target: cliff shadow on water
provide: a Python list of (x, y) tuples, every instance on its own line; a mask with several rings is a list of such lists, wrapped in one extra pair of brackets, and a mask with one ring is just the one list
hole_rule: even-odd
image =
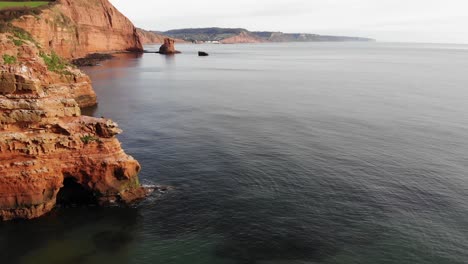
[(3, 260), (8, 260), (8, 264), (63, 263), (77, 264), (82, 263), (97, 263), (101, 259), (115, 263), (131, 263), (128, 253), (128, 249), (135, 242), (135, 231), (139, 224), (140, 216), (137, 209), (129, 208), (69, 207), (57, 209), (42, 218), (26, 221), (0, 222), (0, 248), (1, 246), (0, 256)]

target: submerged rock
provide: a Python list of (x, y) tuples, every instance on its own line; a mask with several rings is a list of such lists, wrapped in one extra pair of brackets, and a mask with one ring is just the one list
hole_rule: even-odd
[(114, 56), (110, 54), (92, 53), (94, 54), (90, 54), (85, 57), (72, 60), (72, 64), (79, 67), (90, 66), (96, 66), (100, 64), (100, 62), (101, 62), (112, 59)]

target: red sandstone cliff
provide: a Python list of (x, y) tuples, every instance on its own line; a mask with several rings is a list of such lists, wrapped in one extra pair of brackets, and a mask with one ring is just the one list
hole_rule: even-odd
[(139, 184), (137, 175), (140, 170), (140, 164), (124, 152), (115, 136), (120, 132), (115, 123), (107, 119), (81, 116), (80, 107), (96, 104), (96, 98), (88, 77), (80, 71), (56, 59), (45, 62), (52, 56), (30, 41), (18, 38), (11, 33), (0, 34), (0, 220), (27, 219), (38, 217), (52, 210), (57, 203), (57, 195), (67, 182), (72, 182), (88, 193), (89, 197), (101, 204), (130, 203), (145, 196), (146, 192)]
[(43, 48), (55, 52), (65, 58), (74, 58), (83, 57), (91, 53), (107, 52), (112, 51), (142, 50), (142, 45), (134, 25), (107, 0), (58, 0), (58, 3), (49, 8), (44, 10), (40, 16), (27, 15), (15, 20), (13, 24), (30, 32)]
[[(137, 27), (137, 32), (139, 37), (142, 44), (163, 44), (165, 39), (169, 37), (167, 36), (150, 31), (145, 30), (138, 28)], [(186, 41), (179, 39), (174, 39), (176, 44), (177, 43), (187, 43)]]
[(225, 44), (247, 43), (262, 43), (267, 42), (267, 41), (259, 37), (244, 31), (239, 34), (232, 37), (227, 38), (220, 41), (220, 43)]

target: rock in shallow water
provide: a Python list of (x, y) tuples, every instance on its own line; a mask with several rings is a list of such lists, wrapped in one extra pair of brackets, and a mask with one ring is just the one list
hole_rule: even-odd
[(182, 53), (179, 51), (175, 50), (175, 41), (174, 39), (166, 38), (164, 40), (164, 44), (160, 47), (159, 52), (161, 54), (168, 55)]

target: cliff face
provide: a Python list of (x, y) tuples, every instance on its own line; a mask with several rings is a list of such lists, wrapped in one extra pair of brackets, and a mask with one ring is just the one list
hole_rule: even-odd
[(266, 42), (266, 41), (254, 35), (247, 32), (242, 32), (238, 35), (234, 36), (221, 40), (220, 43), (225, 44), (245, 43), (261, 43)]
[(141, 44), (160, 44), (164, 43), (165, 36), (141, 29), (137, 29), (137, 32), (141, 42), (143, 43)]
[[(163, 44), (165, 39), (168, 38), (167, 36), (150, 31), (145, 30), (138, 28), (137, 29), (137, 33), (142, 44)], [(186, 41), (179, 39), (174, 39), (176, 44), (177, 43), (186, 43)]]
[(78, 70), (66, 65), (40, 49), (32, 41), (17, 39), (13, 33), (0, 34), (0, 220), (8, 220), (20, 218), (27, 219), (38, 217), (52, 210), (57, 203), (57, 199), (64, 200), (79, 193), (86, 196), (86, 200), (92, 200), (99, 204), (130, 203), (145, 196), (146, 192), (139, 186), (137, 175), (140, 170), (140, 164), (122, 150), (119, 142), (114, 136), (121, 132), (112, 120), (81, 116), (80, 107), (96, 104), (96, 96), (91, 87), (89, 78)]
[(231, 44), (236, 43), (250, 43), (273, 42), (311, 42), (330, 41), (334, 42), (349, 41), (376, 41), (372, 39), (356, 37), (336, 36), (329, 36), (313, 34), (293, 33), (272, 32), (268, 31), (256, 32), (252, 32), (242, 28), (190, 28), (186, 29), (169, 30), (161, 33), (174, 38), (178, 38), (199, 43), (200, 42), (213, 41), (217, 41), (221, 43)]
[(24, 29), (32, 34), (35, 40), (39, 42), (43, 48), (55, 52), (65, 58), (74, 58), (83, 57), (91, 53), (115, 51), (142, 50), (142, 46), (136, 29), (132, 23), (122, 14), (107, 0), (82, 0), (78, 1), (70, 0), (58, 0), (57, 4), (49, 8), (44, 10), (40, 16), (27, 15), (13, 21), (13, 25)]
[(254, 34), (269, 42), (343, 42), (348, 41), (359, 42), (363, 42), (376, 41), (368, 38), (355, 37), (337, 36), (332, 36), (313, 34), (293, 33), (271, 32), (251, 32)]

